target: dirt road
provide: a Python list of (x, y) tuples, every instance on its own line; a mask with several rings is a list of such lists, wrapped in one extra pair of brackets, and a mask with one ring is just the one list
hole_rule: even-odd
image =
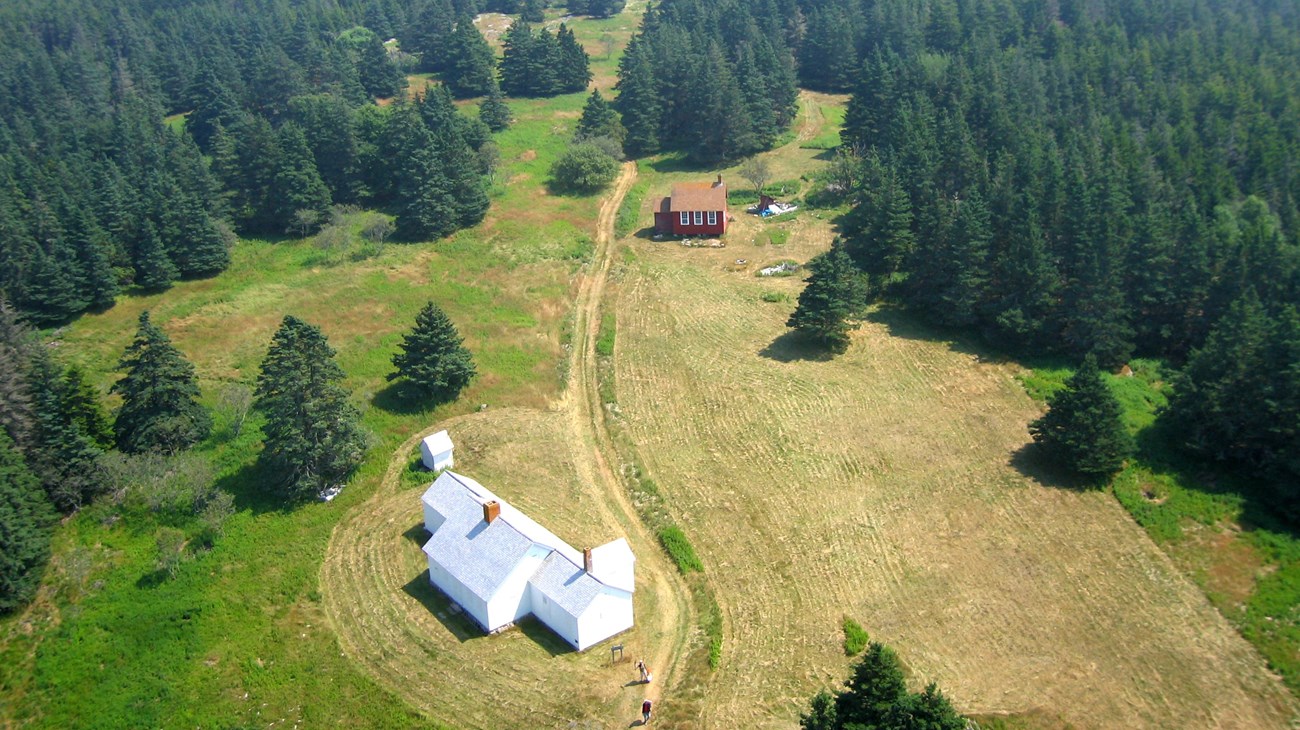
[[(438, 721), (461, 728), (513, 726), (525, 715), (539, 725), (622, 726), (638, 716), (642, 699), (669, 701), (678, 663), (690, 637), (692, 610), (685, 586), (635, 512), (618, 472), (620, 461), (606, 428), (597, 382), (595, 345), (613, 252), (614, 218), (637, 173), (634, 163), (627, 163), (600, 208), (593, 256), (577, 287), (569, 383), (562, 397), (547, 410), (507, 408), (466, 415), (431, 425), (396, 447), (377, 491), (336, 526), (321, 571), (322, 597), (343, 651), (382, 685)], [(627, 538), (637, 557), (636, 628), (613, 641), (627, 645), (627, 664), (614, 666), (604, 645), (578, 655), (544, 632), (529, 626), (486, 638), (429, 584), (419, 545), (424, 539), (418, 499), (423, 478), (408, 469), (414, 450), (424, 435), (448, 428), (457, 442), (457, 462), (466, 464), (472, 474), (576, 544), (579, 538), (592, 545), (620, 534)], [(637, 685), (631, 661), (643, 656), (656, 676), (652, 685)]]

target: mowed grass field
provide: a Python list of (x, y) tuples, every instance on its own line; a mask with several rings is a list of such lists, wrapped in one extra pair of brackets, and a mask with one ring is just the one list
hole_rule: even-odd
[[(1026, 424), (1041, 412), (1017, 379), (1019, 367), (986, 361), (977, 353), (939, 339), (895, 312), (877, 310), (856, 334), (849, 352), (830, 361), (807, 349), (784, 325), (802, 287), (801, 277), (758, 278), (753, 271), (778, 259), (807, 260), (830, 245), (829, 214), (805, 209), (784, 221), (760, 221), (735, 206), (725, 249), (684, 248), (674, 243), (629, 237), (618, 287), (615, 395), (617, 421), (702, 558), (725, 617), (724, 661), (708, 684), (697, 727), (791, 727), (815, 691), (844, 681), (850, 662), (843, 653), (842, 616), (857, 620), (876, 639), (896, 648), (918, 682), (936, 681), (963, 712), (987, 716), (1014, 715), (1036, 727), (1286, 727), (1295, 715), (1294, 701), (1253, 650), (1109, 494), (1044, 487), (1011, 465), (1029, 439)], [(809, 108), (836, 100), (803, 95), (803, 129), (770, 159), (778, 178), (815, 165), (799, 141), (827, 137), (818, 120), (836, 116)], [(713, 171), (656, 173), (652, 164), (639, 182), (647, 191), (634, 230), (651, 224), (649, 205), (677, 179), (708, 179)]]
[(624, 285), (619, 318), (618, 401), (628, 432), (702, 558), (726, 618), (724, 658), (699, 727), (788, 727), (816, 690), (840, 682), (847, 674), (839, 619), (851, 615), (877, 640), (893, 645), (920, 679), (937, 681), (962, 711), (973, 713), (1041, 713), (1077, 727), (1283, 727), (1290, 716), (1290, 698), (1255, 653), (1109, 495), (1045, 488), (1019, 475), (1007, 462), (1028, 440), (1025, 424), (1038, 413), (1006, 366), (981, 364), (976, 357), (927, 340), (896, 335), (885, 324), (867, 323), (847, 354), (830, 362), (803, 359), (801, 348), (784, 335), (789, 306), (760, 301), (761, 292), (784, 284), (793, 298), (798, 281), (766, 282), (724, 270), (731, 253), (663, 248), (638, 252), (638, 264)]

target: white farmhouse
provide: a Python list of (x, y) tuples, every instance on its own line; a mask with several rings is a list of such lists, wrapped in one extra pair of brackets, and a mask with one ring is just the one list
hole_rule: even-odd
[(634, 556), (624, 538), (593, 549), (579, 552), (469, 477), (445, 470), (422, 496), (425, 526), (432, 535), (423, 548), (428, 558), (430, 580), (491, 634), (531, 614), (580, 651), (633, 626)]
[(424, 466), (431, 471), (439, 471), (454, 467), (453, 454), (454, 446), (446, 430), (442, 430), (423, 439), (421, 443), (421, 455)]

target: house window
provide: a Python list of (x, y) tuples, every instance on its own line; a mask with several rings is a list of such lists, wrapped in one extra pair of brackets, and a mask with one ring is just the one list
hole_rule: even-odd
[(680, 225), (690, 225), (690, 213), (684, 211), (680, 213)]
[(703, 212), (699, 211), (694, 211), (694, 225), (703, 225)]
[(708, 225), (712, 226), (717, 224), (717, 211), (708, 211), (707, 216), (707, 221)]

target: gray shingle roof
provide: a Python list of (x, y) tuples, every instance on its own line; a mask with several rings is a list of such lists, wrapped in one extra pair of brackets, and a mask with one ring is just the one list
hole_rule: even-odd
[(544, 561), (529, 581), (531, 585), (564, 609), (572, 616), (579, 616), (600, 592), (601, 584), (582, 569), (556, 553), (552, 553)]
[[(424, 551), (435, 558), (449, 573), (484, 601), (489, 601), (535, 544), (551, 552), (528, 581), (575, 617), (590, 604), (602, 588), (602, 582), (584, 571), (582, 554), (471, 478), (446, 470), (424, 493), (423, 500), (446, 519), (424, 546)], [(489, 524), (483, 521), (483, 502), (498, 501), (501, 514)], [(615, 585), (630, 592), (632, 586)], [(627, 566), (629, 584), (631, 567)]]
[(451, 472), (445, 472), (423, 497), (447, 519), (424, 546), (425, 553), (435, 556), (451, 575), (485, 601), (490, 599), (531, 547), (534, 542), (500, 518), (489, 524), (484, 522), (481, 502), (472, 498), (467, 490), (454, 488), (459, 482)]

